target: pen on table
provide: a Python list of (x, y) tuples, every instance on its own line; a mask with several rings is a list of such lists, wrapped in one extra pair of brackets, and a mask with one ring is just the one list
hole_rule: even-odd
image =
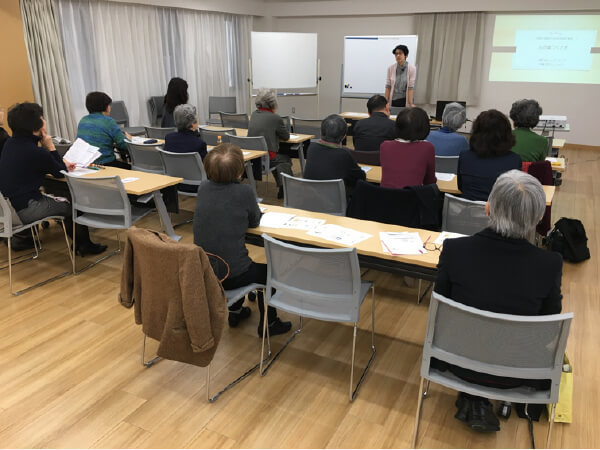
[(91, 165), (86, 168), (97, 171), (101, 169), (100, 168), (93, 165)]
[(428, 242), (431, 237), (431, 235), (430, 234), (424, 243), (423, 246), (424, 248), (425, 246)]

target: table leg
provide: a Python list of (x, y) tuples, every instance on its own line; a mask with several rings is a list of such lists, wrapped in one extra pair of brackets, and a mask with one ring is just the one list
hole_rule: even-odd
[(163, 224), (165, 233), (172, 239), (179, 241), (182, 239), (182, 236), (177, 235), (174, 230), (168, 213), (161, 194), (159, 190), (153, 192), (153, 196), (156, 208), (161, 219)]

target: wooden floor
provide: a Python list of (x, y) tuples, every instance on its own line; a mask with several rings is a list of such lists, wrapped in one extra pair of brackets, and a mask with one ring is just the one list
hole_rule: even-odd
[[(70, 276), (15, 298), (8, 295), (8, 271), (0, 271), (0, 447), (96, 448), (101, 447), (218, 447), (407, 447), (410, 443), (417, 400), (420, 362), (428, 302), (416, 306), (416, 290), (406, 287), (399, 276), (369, 271), (365, 277), (376, 282), (376, 337), (377, 357), (354, 404), (347, 400), (352, 329), (348, 326), (305, 320), (305, 330), (263, 379), (256, 373), (211, 405), (205, 399), (205, 369), (163, 360), (148, 370), (140, 364), (141, 329), (134, 324), (133, 312), (117, 304), (121, 257), (116, 256), (78, 276)], [(567, 149), (568, 164), (563, 184), (557, 191), (553, 207), (553, 221), (563, 216), (581, 218), (587, 230), (592, 259), (579, 265), (565, 264), (563, 274), (563, 310), (576, 313), (567, 350), (575, 369), (574, 422), (569, 425), (555, 424), (553, 436), (553, 447), (600, 447), (600, 396), (598, 346), (600, 341), (599, 272), (598, 268), (600, 192), (600, 149)], [(484, 448), (528, 448), (527, 422), (514, 416), (502, 423), (500, 433), (476, 434), (455, 419), (454, 392), (432, 385), (430, 397), (424, 402), (419, 447)], [(226, 328), (213, 365), (213, 390), (221, 387), (259, 358), (256, 305), (252, 304), (253, 316), (239, 329)], [(38, 260), (15, 267), (16, 287), (69, 267), (59, 226), (53, 225), (41, 235), (47, 247)], [(357, 367), (366, 363), (369, 353), (370, 308), (363, 308), (357, 347)], [(546, 416), (534, 426), (538, 447), (545, 445)], [(102, 231), (94, 235), (95, 240), (116, 245), (114, 234)], [(187, 242), (192, 242), (191, 224), (177, 228)], [(264, 261), (263, 249), (249, 246), (252, 258)], [(156, 214), (147, 218), (143, 226), (159, 228)], [(269, 198), (276, 192), (271, 182)]]

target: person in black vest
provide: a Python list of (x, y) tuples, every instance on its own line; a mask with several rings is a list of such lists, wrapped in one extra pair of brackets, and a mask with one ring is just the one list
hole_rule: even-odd
[(368, 118), (357, 121), (353, 129), (354, 137), (354, 149), (357, 151), (379, 151), (381, 143), (385, 140), (392, 140), (396, 138), (395, 122), (389, 118), (390, 113), (389, 106), (384, 96), (378, 95), (374, 95), (368, 100), (367, 105), (369, 116)]

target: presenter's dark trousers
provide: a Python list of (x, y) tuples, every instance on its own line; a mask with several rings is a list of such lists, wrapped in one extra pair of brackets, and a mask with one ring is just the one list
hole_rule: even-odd
[(402, 98), (400, 99), (392, 100), (391, 106), (394, 107), (406, 107), (406, 98)]

